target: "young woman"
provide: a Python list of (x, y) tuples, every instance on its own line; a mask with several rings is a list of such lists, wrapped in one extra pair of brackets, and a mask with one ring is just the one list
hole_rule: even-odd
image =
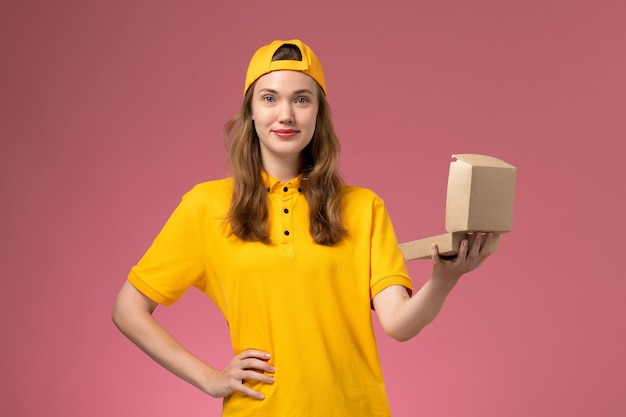
[[(313, 51), (299, 40), (276, 41), (257, 50), (247, 70), (242, 107), (226, 126), (232, 177), (200, 184), (187, 193), (142, 259), (132, 269), (117, 298), (113, 313), (114, 324), (133, 342), (164, 367), (213, 397), (224, 397), (223, 416), (390, 416), (371, 319), (372, 307), (386, 333), (398, 340), (409, 340), (434, 319), (461, 275), (478, 267), (489, 255), (480, 249), (492, 239), (491, 234), (475, 234), (472, 242), (463, 241), (455, 260), (442, 260), (435, 245), (432, 250), (433, 268), (431, 279), (412, 296), (411, 282), (388, 215), (381, 199), (371, 191), (343, 184), (337, 172), (339, 145), (331, 121), (322, 66)], [(157, 305), (174, 303), (191, 285), (201, 290), (218, 306), (228, 322), (235, 356), (228, 364), (208, 364), (184, 348), (152, 317)]]

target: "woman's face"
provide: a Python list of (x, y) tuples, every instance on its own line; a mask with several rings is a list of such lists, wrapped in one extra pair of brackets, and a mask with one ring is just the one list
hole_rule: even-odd
[(315, 81), (309, 75), (296, 71), (283, 70), (269, 73), (259, 78), (256, 82), (254, 88), (251, 108), (255, 129), (260, 140), (261, 154), (263, 163), (267, 170), (267, 164), (299, 163), (299, 156), (301, 152), (310, 142), (314, 133), (319, 103), (319, 90)]

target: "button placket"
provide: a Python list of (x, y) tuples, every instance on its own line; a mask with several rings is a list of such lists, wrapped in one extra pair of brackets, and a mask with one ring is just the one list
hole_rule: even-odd
[(293, 242), (293, 218), (292, 211), (294, 203), (294, 190), (292, 186), (284, 186), (282, 189), (283, 193), (282, 198), (282, 213), (280, 213), (281, 220), (282, 238), (282, 243), (285, 245), (291, 245)]

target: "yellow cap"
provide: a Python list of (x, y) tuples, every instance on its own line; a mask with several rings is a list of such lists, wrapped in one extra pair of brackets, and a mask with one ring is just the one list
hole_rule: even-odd
[[(250, 62), (247, 70), (244, 91), (244, 96), (251, 84), (255, 82), (258, 78), (268, 73), (279, 70), (289, 70), (300, 71), (312, 77), (320, 86), (326, 95), (326, 88), (323, 70), (320, 61), (311, 49), (301, 41), (296, 39), (285, 41), (277, 40), (258, 49), (253, 56)], [(302, 57), (302, 61), (286, 60), (271, 61), (274, 54), (281, 46), (286, 44), (295, 45), (300, 50)]]

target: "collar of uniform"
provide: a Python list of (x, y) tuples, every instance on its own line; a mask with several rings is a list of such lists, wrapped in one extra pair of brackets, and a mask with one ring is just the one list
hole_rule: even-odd
[(302, 174), (299, 175), (286, 183), (282, 181), (272, 177), (264, 170), (261, 171), (263, 182), (268, 193), (272, 193), (278, 190), (282, 191), (284, 186), (292, 187), (300, 192), (301, 192), (301, 186)]

